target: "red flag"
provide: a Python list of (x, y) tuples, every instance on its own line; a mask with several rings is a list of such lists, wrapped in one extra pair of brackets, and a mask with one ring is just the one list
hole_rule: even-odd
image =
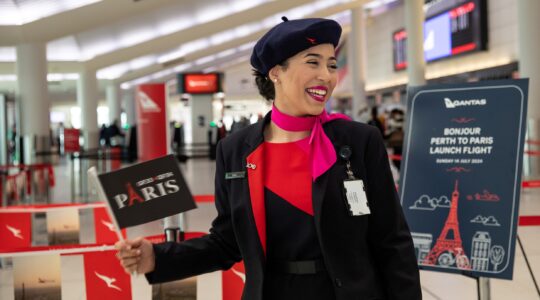
[(243, 262), (238, 262), (240, 263), (235, 264), (231, 269), (222, 273), (222, 290), (223, 300), (234, 300), (241, 299), (244, 286), (245, 282), (245, 270)]
[(31, 247), (31, 213), (0, 213), (0, 241), (2, 241), (2, 245), (0, 248), (5, 249), (21, 248)]
[[(107, 211), (106, 207), (96, 207), (94, 210), (94, 218), (95, 234), (96, 244), (113, 244), (117, 242), (118, 238), (113, 224)], [(122, 230), (122, 233), (125, 237), (125, 230)]]
[(87, 300), (102, 300), (106, 299), (127, 300), (131, 300), (132, 295), (131, 290), (130, 276), (124, 272), (124, 271), (115, 255), (116, 251), (112, 250), (113, 251), (93, 252), (84, 253), (84, 263)]

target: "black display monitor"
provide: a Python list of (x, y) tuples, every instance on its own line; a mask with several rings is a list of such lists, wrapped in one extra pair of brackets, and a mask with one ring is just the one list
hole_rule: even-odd
[[(472, 0), (468, 1), (458, 1), (457, 6), (441, 11), (427, 18), (424, 24), (424, 56), (427, 62), (434, 61), (467, 53), (485, 50), (487, 49), (488, 30), (487, 29), (487, 7), (486, 0)], [(407, 65), (407, 58), (406, 45), (407, 35), (404, 28), (394, 31), (392, 36), (393, 40), (393, 55), (394, 69), (395, 71), (406, 69)]]

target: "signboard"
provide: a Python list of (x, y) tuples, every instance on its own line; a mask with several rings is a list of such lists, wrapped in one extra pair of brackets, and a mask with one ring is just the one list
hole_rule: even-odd
[(137, 86), (136, 99), (137, 121), (137, 138), (139, 159), (143, 161), (152, 159), (163, 156), (167, 154), (167, 127), (165, 97), (165, 84), (145, 84)]
[(461, 273), (477, 276), (512, 279), (516, 233), (517, 229), (526, 115), (528, 79), (515, 80), (491, 81), (477, 83), (418, 87), (409, 90), (407, 130), (405, 138), (400, 190), (402, 205), (412, 233), (419, 265), (422, 269)]
[(64, 128), (63, 131), (63, 138), (64, 153), (68, 153), (79, 152), (80, 150), (79, 138), (80, 136), (80, 130), (78, 129), (72, 129)]
[[(430, 11), (424, 23), (424, 40), (423, 44), (425, 60), (429, 62), (465, 53), (473, 52), (487, 49), (487, 12), (485, 0), (473, 0), (471, 1), (439, 1), (435, 4), (430, 5)], [(393, 33), (393, 48), (394, 70), (404, 70), (407, 66), (406, 47), (407, 35), (405, 29), (399, 29)]]
[(198, 94), (212, 94), (217, 93), (222, 91), (221, 84), (221, 75), (218, 73), (213, 73), (203, 74), (193, 73), (191, 74), (178, 74), (178, 81), (179, 93)]
[(99, 180), (107, 199), (110, 208), (119, 228), (123, 228), (138, 225), (163, 218), (195, 208), (196, 205), (182, 175), (177, 162), (173, 155), (163, 157), (135, 165), (112, 172), (98, 175)]

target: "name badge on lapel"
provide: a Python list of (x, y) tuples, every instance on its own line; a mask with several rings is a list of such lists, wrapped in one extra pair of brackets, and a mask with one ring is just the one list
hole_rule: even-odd
[(239, 172), (226, 172), (225, 175), (225, 179), (228, 180), (234, 179), (245, 178), (246, 173), (245, 171), (241, 171)]
[(365, 192), (365, 189), (363, 181), (355, 177), (350, 164), (350, 156), (352, 155), (352, 151), (349, 146), (345, 146), (340, 149), (339, 153), (340, 157), (346, 161), (346, 171), (348, 179), (344, 180), (343, 185), (344, 189), (344, 193), (346, 197), (346, 204), (348, 208), (348, 211), (351, 216), (360, 216), (370, 214), (369, 206)]

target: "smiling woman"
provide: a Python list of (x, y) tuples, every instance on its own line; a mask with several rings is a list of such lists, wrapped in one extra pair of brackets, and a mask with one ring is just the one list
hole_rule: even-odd
[(312, 18), (288, 21), (284, 16), (283, 22), (268, 31), (255, 45), (251, 58), (256, 83), (262, 96), (273, 103), (272, 110), (262, 121), (228, 136), (218, 144), (215, 183), (217, 216), (208, 235), (178, 243), (152, 244), (142, 239), (117, 243), (118, 256), (127, 272), (145, 273), (149, 282), (154, 283), (184, 278), (221, 269), (228, 269), (242, 259), (245, 266), (245, 283), (243, 299), (308, 299), (312, 300), (353, 299), (421, 299), (419, 276), (412, 239), (403, 215), (390, 170), (387, 156), (380, 132), (375, 127), (350, 121), (348, 116), (326, 113), (325, 106), (336, 85), (337, 77), (335, 51), (341, 35), (341, 27), (335, 20)]

